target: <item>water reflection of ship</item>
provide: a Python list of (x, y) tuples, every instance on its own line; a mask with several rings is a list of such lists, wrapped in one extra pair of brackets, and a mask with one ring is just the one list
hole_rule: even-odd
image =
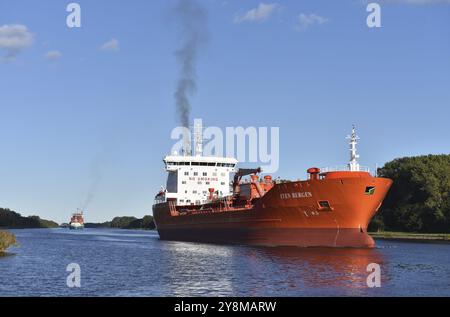
[[(367, 270), (368, 265), (372, 263), (376, 263), (383, 267), (384, 258), (378, 249), (356, 249), (305, 248), (285, 247), (283, 248), (261, 248), (260, 251), (275, 265), (283, 268), (283, 272), (286, 290), (290, 289), (294, 292), (298, 290), (298, 295), (302, 295), (302, 289), (317, 289), (317, 294), (326, 294), (327, 288), (332, 293), (337, 288), (349, 295), (356, 295), (366, 293), (368, 289), (367, 282), (367, 277), (371, 274)], [(386, 274), (381, 274), (382, 281)]]
[(182, 242), (166, 242), (164, 246), (163, 250), (160, 254), (164, 262), (161, 266), (160, 274), (165, 282), (161, 289), (157, 290), (161, 292), (183, 297), (190, 296), (210, 296), (217, 297), (230, 296), (233, 292), (233, 278), (231, 269), (235, 250), (230, 246), (207, 244), (197, 244)]
[(164, 263), (161, 275), (165, 281), (163, 291), (178, 296), (200, 296), (208, 294), (212, 296), (280, 296), (327, 296), (339, 295), (358, 296), (376, 294), (376, 289), (369, 289), (366, 283), (368, 275), (367, 266), (371, 263), (378, 263), (382, 269), (382, 285), (387, 281), (389, 272), (386, 272), (385, 261), (379, 249), (329, 248), (265, 247), (241, 247), (222, 245), (185, 243), (181, 242), (166, 242), (161, 255)]

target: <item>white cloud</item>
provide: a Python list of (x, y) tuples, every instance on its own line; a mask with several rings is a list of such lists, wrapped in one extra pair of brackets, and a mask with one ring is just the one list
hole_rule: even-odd
[(47, 60), (52, 61), (56, 61), (60, 59), (62, 55), (63, 54), (59, 51), (48, 51), (44, 56)]
[(25, 25), (15, 24), (13, 25), (6, 25), (0, 26), (0, 50), (6, 51), (6, 56), (4, 56), (4, 59), (9, 60), (14, 60), (19, 53), (23, 50), (29, 47), (33, 44), (33, 34), (30, 33)]
[(278, 3), (264, 4), (266, 3), (260, 3), (257, 7), (250, 10), (245, 14), (243, 15), (237, 15), (234, 20), (235, 23), (248, 22), (261, 22), (266, 20), (267, 19), (281, 7)]
[(328, 19), (315, 14), (306, 14), (300, 13), (302, 14), (299, 14), (295, 28), (298, 31), (302, 31), (315, 24), (320, 25), (325, 23), (329, 21)]
[(109, 41), (103, 44), (100, 49), (103, 51), (118, 51), (119, 49), (119, 41), (116, 39), (114, 38)]

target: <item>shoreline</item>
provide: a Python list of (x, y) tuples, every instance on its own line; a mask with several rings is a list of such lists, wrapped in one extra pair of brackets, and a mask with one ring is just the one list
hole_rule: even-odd
[[(1, 226), (0, 231), (21, 230), (50, 229), (66, 229), (71, 230), (67, 227), (63, 227), (59, 226), (57, 227), (8, 227), (2, 227)], [(140, 228), (127, 228), (107, 227), (85, 227), (85, 228), (81, 230), (88, 229), (109, 229), (128, 230), (133, 230), (152, 231), (156, 231), (156, 229)]]
[(375, 239), (392, 240), (410, 241), (419, 242), (437, 242), (450, 243), (450, 234), (440, 233), (419, 233), (397, 232), (367, 232), (371, 237)]
[[(442, 233), (420, 233), (398, 232), (367, 232), (373, 239), (390, 240), (406, 241), (415, 242), (435, 242), (450, 243), (450, 234)], [(122, 228), (100, 227), (88, 227), (85, 229), (112, 229), (127, 230), (152, 231), (156, 231), (156, 229), (140, 228)], [(69, 228), (59, 227), (44, 228), (0, 228), (0, 231), (11, 230), (41, 229), (67, 229)]]

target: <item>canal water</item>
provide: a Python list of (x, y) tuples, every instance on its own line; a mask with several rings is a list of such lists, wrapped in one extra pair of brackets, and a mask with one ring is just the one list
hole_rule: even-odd
[[(0, 296), (450, 296), (450, 244), (416, 243), (378, 240), (376, 249), (280, 248), (217, 245), (160, 241), (157, 232), (107, 229), (88, 229), (77, 231), (58, 229), (10, 230), (15, 234), (20, 245), (9, 249), (8, 255), (0, 257)], [(381, 287), (368, 287), (367, 282), (368, 277), (367, 266), (373, 262), (380, 265)], [(80, 269), (79, 275), (80, 287), (68, 287), (67, 278), (74, 271), (66, 271), (72, 262)]]

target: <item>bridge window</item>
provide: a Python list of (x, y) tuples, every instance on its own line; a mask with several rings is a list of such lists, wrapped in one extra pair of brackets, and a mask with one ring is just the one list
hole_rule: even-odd
[(189, 172), (185, 172), (184, 175), (187, 176), (189, 175)]
[(207, 176), (207, 172), (203, 172), (203, 176)]

